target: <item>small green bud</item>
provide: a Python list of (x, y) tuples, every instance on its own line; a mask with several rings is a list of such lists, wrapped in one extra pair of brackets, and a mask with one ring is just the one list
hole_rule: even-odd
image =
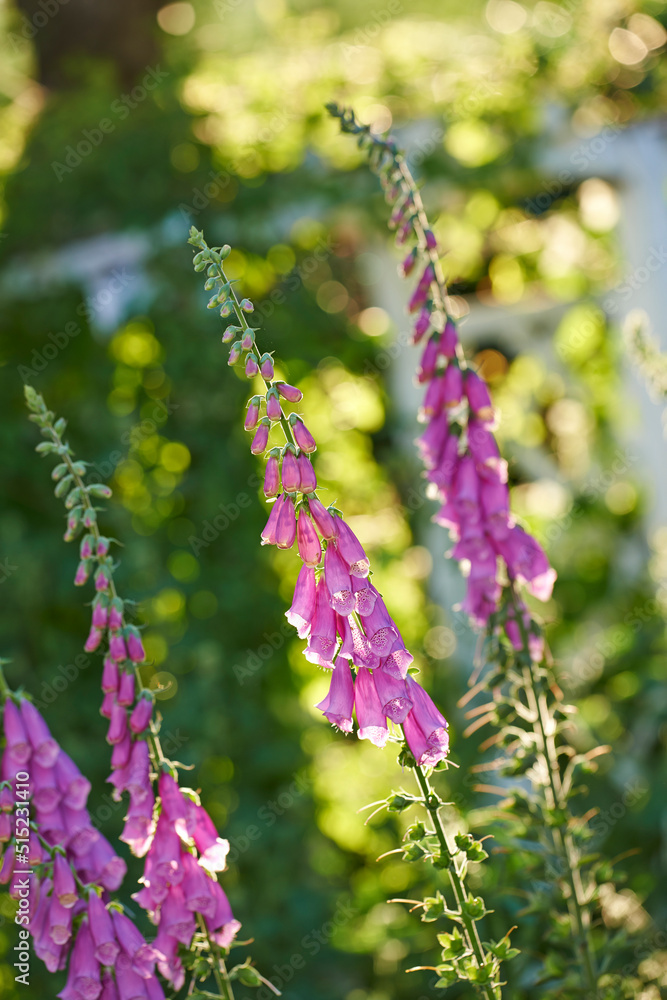
[(58, 480), (67, 473), (68, 467), (66, 463), (60, 463), (56, 465), (52, 471), (51, 476), (53, 480)]
[(87, 493), (91, 496), (100, 498), (109, 499), (112, 495), (112, 490), (107, 485), (97, 483), (86, 487)]
[(245, 965), (237, 968), (236, 973), (238, 979), (244, 986), (251, 987), (259, 987), (262, 983), (262, 979), (258, 972), (251, 966)]
[(57, 483), (54, 491), (55, 497), (62, 498), (66, 494), (74, 482), (74, 478), (72, 475), (68, 475)]

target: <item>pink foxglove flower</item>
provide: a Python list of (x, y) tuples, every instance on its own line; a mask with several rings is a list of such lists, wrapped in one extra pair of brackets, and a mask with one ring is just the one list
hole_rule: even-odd
[(299, 490), (301, 477), (297, 459), (293, 449), (287, 445), (283, 458), (282, 465), (282, 479), (283, 489), (289, 493), (294, 493)]
[(294, 501), (289, 495), (283, 494), (284, 500), (279, 513), (276, 525), (275, 534), (276, 545), (280, 548), (287, 549), (292, 547), (296, 538), (296, 521)]
[(318, 565), (321, 559), (322, 553), (321, 545), (319, 537), (311, 519), (303, 508), (299, 512), (297, 526), (297, 534), (299, 555), (307, 567), (314, 567)]
[(336, 649), (337, 641), (336, 623), (334, 610), (331, 606), (329, 593), (323, 575), (317, 584), (316, 591), (315, 609), (311, 624), (308, 645), (305, 652), (306, 658), (311, 662), (328, 669), (333, 669), (333, 657)]
[(95, 892), (90, 892), (88, 904), (88, 923), (94, 946), (94, 953), (95, 957), (101, 965), (112, 966), (120, 951), (116, 938), (110, 914), (102, 900)]
[(337, 536), (337, 544), (338, 550), (343, 559), (347, 563), (351, 576), (360, 577), (367, 577), (370, 569), (370, 562), (364, 550), (356, 536), (342, 518), (336, 518)]
[(344, 732), (352, 732), (352, 715), (354, 703), (354, 687), (349, 662), (339, 657), (333, 670), (328, 694), (317, 706), (325, 715), (331, 724)]
[(327, 541), (338, 537), (338, 530), (340, 519), (332, 517), (332, 515), (317, 498), (313, 497), (308, 500), (308, 508), (320, 534)]
[(465, 386), (465, 391), (471, 411), (482, 421), (489, 421), (493, 419), (493, 408), (487, 386), (477, 374), (471, 370), (466, 371)]
[(63, 907), (72, 909), (79, 898), (71, 865), (64, 855), (57, 851), (54, 857), (53, 878), (53, 893)]
[(218, 835), (216, 828), (205, 809), (200, 805), (190, 803), (188, 820), (190, 833), (200, 855), (199, 863), (212, 872), (224, 871), (226, 867), (226, 860), (229, 849), (229, 842)]
[(86, 917), (85, 916), (77, 932), (70, 962), (67, 986), (73, 993), (69, 994), (74, 997), (81, 997), (81, 1000), (97, 1000), (102, 990), (100, 965), (94, 954), (94, 943), (91, 935)]
[(340, 554), (335, 542), (330, 542), (327, 546), (324, 561), (324, 577), (329, 594), (332, 608), (342, 616), (348, 616), (355, 608), (355, 597), (353, 593), (349, 568)]
[(367, 739), (375, 745), (381, 748), (385, 746), (389, 735), (386, 719), (371, 673), (367, 668), (362, 667), (358, 670), (354, 690), (354, 701), (358, 727), (358, 735), (360, 739)]
[(284, 505), (288, 500), (287, 494), (283, 493), (277, 499), (272, 506), (266, 525), (261, 534), (262, 545), (271, 544), (276, 544), (277, 540), (276, 531), (280, 514)]
[(418, 764), (433, 766), (448, 755), (449, 741), (446, 721), (428, 695), (412, 677), (408, 676), (406, 680), (408, 693), (413, 705), (403, 725), (407, 741)]
[(385, 672), (381, 667), (373, 671), (373, 680), (384, 715), (396, 724), (400, 724), (404, 722), (413, 705), (409, 697), (406, 682), (392, 675)]
[(72, 935), (72, 909), (64, 907), (60, 902), (57, 896), (53, 895), (51, 898), (48, 915), (46, 919), (47, 933), (55, 944), (61, 946), (66, 945)]
[(55, 762), (60, 750), (57, 742), (53, 739), (45, 722), (35, 706), (27, 699), (23, 698), (21, 702), (21, 715), (26, 734), (31, 746), (35, 761), (45, 767), (51, 767)]
[(5, 737), (7, 742), (7, 750), (15, 762), (20, 765), (27, 763), (32, 753), (32, 747), (27, 735), (24, 721), (20, 710), (11, 698), (7, 698), (4, 705), (3, 725)]
[(434, 376), (438, 353), (438, 341), (436, 337), (431, 337), (426, 344), (417, 371), (417, 380), (421, 383), (428, 381)]
[(317, 481), (311, 461), (305, 453), (300, 453), (297, 460), (299, 470), (300, 480), (299, 488), (302, 493), (309, 494), (315, 491), (317, 487)]
[(299, 574), (295, 588), (293, 601), (289, 610), (285, 613), (289, 623), (295, 627), (300, 638), (305, 638), (309, 632), (315, 611), (316, 597), (315, 573), (312, 567), (304, 565)]

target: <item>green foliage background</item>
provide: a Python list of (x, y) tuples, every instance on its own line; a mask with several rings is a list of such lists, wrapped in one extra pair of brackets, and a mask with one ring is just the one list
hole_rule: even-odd
[[(262, 344), (280, 357), (284, 375), (304, 388), (306, 417), (318, 437), (318, 476), (354, 519), (371, 550), (380, 586), (421, 666), (428, 687), (451, 719), (457, 762), (443, 783), (478, 835), (495, 813), (495, 799), (475, 789), (480, 735), (468, 737), (457, 701), (467, 688), (473, 643), (450, 610), (429, 598), (427, 574), (447, 542), (430, 554), (425, 546), (430, 505), (410, 513), (419, 468), (408, 446), (417, 424), (401, 415), (384, 382), (384, 354), (397, 336), (361, 263), (361, 254), (383, 254), (385, 207), (348, 140), (340, 138), (322, 110), (325, 100), (351, 101), (368, 120), (393, 121), (415, 150), (454, 292), (507, 308), (538, 293), (562, 309), (554, 323), (555, 363), (517, 349), (491, 381), (502, 413), (501, 440), (512, 467), (515, 509), (546, 542), (560, 580), (545, 614), (566, 681), (574, 675), (580, 714), (573, 739), (580, 747), (610, 741), (615, 752), (591, 781), (589, 807), (600, 807), (598, 848), (623, 860), (628, 886), (609, 905), (608, 920), (620, 925), (653, 921), (651, 960), (665, 976), (664, 826), (665, 772), (664, 628), (665, 530), (647, 539), (642, 470), (632, 465), (610, 486), (599, 487), (621, 444), (621, 344), (597, 304), (621, 273), (612, 227), (590, 227), (574, 186), (534, 213), (528, 207), (544, 190), (537, 159), (553, 107), (583, 137), (653, 115), (665, 97), (660, 44), (634, 65), (614, 58), (609, 43), (613, 30), (656, 32), (664, 18), (663, 3), (504, 4), (388, 3), (219, 2), (175, 5), (145, 23), (166, 78), (122, 119), (113, 109), (128, 85), (122, 56), (95, 57), (74, 39), (60, 62), (62, 85), (42, 87), (35, 58), (62, 11), (30, 41), (24, 37), (26, 12), (4, 7), (0, 78), (3, 188), (0, 253), (2, 305), (2, 655), (12, 659), (7, 678), (42, 699), (51, 729), (93, 781), (91, 804), (108, 836), (117, 836), (123, 817), (102, 789), (108, 767), (96, 656), (78, 662), (90, 612), (72, 586), (77, 553), (61, 541), (62, 515), (22, 406), (22, 381), (27, 377), (70, 424), (70, 442), (115, 489), (103, 526), (124, 544), (119, 584), (136, 605), (154, 664), (145, 681), (161, 688), (165, 729), (234, 852), (225, 885), (262, 972), (279, 977), (286, 1000), (374, 1000), (435, 995), (429, 974), (402, 971), (432, 962), (432, 930), (386, 899), (421, 894), (429, 875), (382, 854), (396, 846), (396, 824), (379, 816), (366, 827), (357, 810), (401, 780), (391, 755), (330, 732), (313, 707), (327, 685), (282, 624), (297, 568), (295, 557), (258, 547), (265, 513), (241, 420), (248, 385), (226, 366), (218, 322), (209, 312), (184, 239), (190, 221), (236, 249), (230, 261), (263, 320)], [(59, 281), (50, 280), (54, 252), (73, 241), (119, 232), (147, 241), (141, 272), (128, 281), (123, 318), (108, 331), (82, 307), (89, 292), (66, 266)], [(527, 858), (503, 851), (501, 837), (483, 889), (495, 909), (489, 933), (521, 922), (524, 953), (511, 967), (511, 998), (538, 996), (532, 950), (541, 950), (543, 927), (524, 909)], [(0, 897), (3, 996), (13, 1000), (11, 903)], [(66, 150), (107, 117), (115, 127), (77, 166), (64, 171)], [(35, 961), (31, 996), (52, 996), (57, 991)], [(563, 266), (559, 232), (580, 248)], [(499, 349), (496, 342), (468, 345), (472, 353)], [(537, 467), (544, 493), (530, 492)], [(584, 321), (588, 337), (571, 340)]]

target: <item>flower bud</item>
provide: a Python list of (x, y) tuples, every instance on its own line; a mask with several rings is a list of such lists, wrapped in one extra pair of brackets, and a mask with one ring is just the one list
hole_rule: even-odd
[(303, 394), (299, 389), (284, 382), (276, 382), (275, 386), (282, 397), (292, 403), (299, 402), (302, 398)]
[(282, 479), (283, 489), (289, 493), (293, 493), (299, 490), (301, 478), (297, 459), (293, 449), (287, 445), (284, 453), (282, 465)]
[(222, 336), (222, 343), (229, 343), (240, 333), (242, 333), (242, 328), (232, 325), (227, 327), (225, 331)]
[(245, 430), (249, 431), (255, 429), (259, 420), (260, 404), (261, 396), (254, 396), (249, 400), (244, 426)]
[(253, 330), (247, 329), (244, 334), (241, 341), (241, 345), (243, 350), (249, 350), (253, 348)]
[(450, 320), (447, 320), (445, 327), (440, 339), (438, 350), (439, 355), (443, 356), (450, 359), (455, 357), (458, 343), (458, 339), (455, 326)]
[(119, 632), (112, 632), (109, 641), (109, 655), (116, 661), (121, 661), (127, 658), (127, 651), (125, 641), (121, 633)]
[(241, 341), (235, 341), (231, 348), (228, 363), (230, 366), (235, 364), (238, 360), (241, 355), (242, 348)]
[(146, 656), (139, 630), (133, 626), (128, 626), (125, 630), (125, 636), (129, 657), (135, 663), (142, 663), (146, 658)]
[(93, 602), (92, 617), (92, 625), (96, 628), (103, 629), (107, 626), (108, 620), (108, 598), (103, 594), (98, 594)]
[(103, 558), (108, 554), (110, 546), (110, 539), (103, 536), (100, 536), (97, 541), (96, 550), (96, 554), (98, 558)]
[(143, 690), (130, 716), (129, 725), (132, 732), (138, 734), (144, 732), (149, 725), (153, 710), (153, 694), (149, 691)]
[(123, 624), (123, 602), (121, 598), (117, 597), (112, 599), (109, 609), (108, 627), (111, 629), (120, 629)]
[(267, 394), (266, 401), (267, 416), (273, 421), (279, 421), (283, 416), (278, 396), (270, 390)]
[(95, 537), (91, 534), (86, 534), (81, 541), (80, 546), (80, 559), (87, 559), (93, 556), (95, 544)]
[(94, 626), (90, 630), (86, 641), (84, 645), (84, 650), (87, 652), (94, 652), (99, 647), (103, 637), (103, 630)]
[(92, 507), (87, 507), (83, 515), (83, 522), (84, 526), (88, 529), (93, 527), (97, 522), (97, 515), (95, 509)]
[(240, 305), (242, 310), (247, 313), (252, 313), (254, 310), (254, 305), (249, 299), (245, 298), (241, 300)]
[(265, 450), (267, 446), (270, 426), (270, 420), (265, 417), (259, 423), (251, 444), (251, 452), (256, 455), (262, 454)]
[(246, 377), (251, 378), (255, 377), (259, 371), (257, 360), (254, 354), (250, 353), (246, 358), (245, 371)]
[(338, 526), (337, 521), (318, 499), (313, 497), (308, 500), (308, 508), (320, 533), (325, 540), (331, 540), (337, 538), (338, 534)]
[(270, 380), (274, 378), (274, 367), (272, 358), (270, 354), (266, 353), (262, 355), (260, 362), (260, 372), (265, 379)]
[(119, 672), (119, 684), (117, 694), (117, 700), (120, 705), (127, 707), (133, 705), (135, 698), (135, 677), (133, 671), (123, 670)]
[(276, 496), (280, 491), (280, 471), (277, 457), (271, 454), (267, 461), (264, 482), (264, 494), (268, 497)]
[(92, 568), (92, 564), (90, 560), (82, 560), (78, 565), (74, 581), (75, 586), (82, 586), (87, 582)]
[(286, 498), (283, 503), (277, 521), (275, 534), (276, 536), (276, 543), (279, 548), (286, 549), (293, 547), (296, 536), (296, 520), (294, 502), (291, 497), (282, 494)]
[(296, 414), (290, 414), (290, 422), (295, 440), (300, 449), (304, 452), (309, 454), (316, 450), (316, 443), (312, 435), (303, 422)]
[(302, 493), (307, 494), (314, 492), (317, 487), (317, 481), (311, 461), (305, 453), (301, 452), (298, 457), (297, 461), (300, 475), (300, 489)]

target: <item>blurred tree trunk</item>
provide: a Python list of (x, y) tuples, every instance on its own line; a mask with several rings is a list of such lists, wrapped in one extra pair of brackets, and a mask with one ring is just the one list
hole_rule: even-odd
[(115, 66), (119, 85), (130, 86), (150, 67), (158, 62), (160, 49), (157, 36), (156, 13), (164, 4), (164, 0), (17, 0), (17, 7), (30, 24), (23, 23), (22, 28), (32, 40), (37, 56), (37, 77), (39, 82), (50, 89), (60, 90), (79, 85), (81, 63), (103, 61)]

